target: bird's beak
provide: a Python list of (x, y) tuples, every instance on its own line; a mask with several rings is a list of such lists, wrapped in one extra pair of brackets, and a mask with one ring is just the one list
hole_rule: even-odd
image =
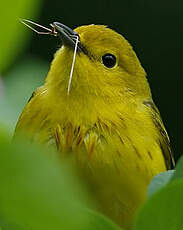
[(78, 45), (77, 52), (82, 52), (86, 54), (87, 54), (86, 50), (83, 46), (80, 41), (79, 35), (78, 33), (74, 31), (70, 28), (63, 24), (58, 22), (54, 22), (53, 25), (53, 26), (57, 32), (57, 34), (61, 40), (63, 44), (64, 45), (70, 47), (74, 49), (76, 41), (77, 36), (79, 39)]

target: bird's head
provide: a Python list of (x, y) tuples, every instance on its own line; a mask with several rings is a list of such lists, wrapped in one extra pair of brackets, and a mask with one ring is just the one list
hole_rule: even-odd
[[(60, 23), (55, 22), (53, 25), (62, 41), (62, 46), (56, 53), (49, 72), (46, 82), (48, 85), (63, 96), (72, 97), (77, 99), (82, 98), (87, 101), (90, 98), (98, 98), (105, 103), (112, 103), (118, 101), (128, 101), (136, 99), (147, 98), (151, 97), (149, 86), (146, 79), (146, 74), (130, 44), (128, 42), (123, 36), (103, 25), (91, 25), (79, 27), (73, 30)], [(72, 77), (69, 88), (68, 87), (71, 70), (73, 62), (73, 58), (76, 41), (78, 38), (78, 42)]]

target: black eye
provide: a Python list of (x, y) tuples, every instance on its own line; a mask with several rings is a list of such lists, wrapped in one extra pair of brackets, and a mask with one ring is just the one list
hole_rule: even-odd
[(116, 57), (112, 54), (109, 53), (105, 54), (102, 58), (103, 63), (106, 67), (111, 68), (115, 66), (116, 62)]

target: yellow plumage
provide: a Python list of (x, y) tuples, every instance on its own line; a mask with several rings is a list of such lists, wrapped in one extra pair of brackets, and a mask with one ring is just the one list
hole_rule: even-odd
[[(79, 27), (75, 30), (79, 35), (81, 44), (85, 52), (77, 51), (71, 87), (68, 95), (67, 90), (73, 55), (73, 47), (67, 44), (63, 45), (56, 53), (44, 85), (37, 89), (23, 111), (17, 124), (16, 132), (24, 132), (34, 141), (54, 145), (62, 152), (72, 151), (72, 157), (77, 160), (77, 165), (83, 180), (88, 186), (100, 210), (125, 229), (130, 229), (135, 213), (146, 198), (147, 187), (152, 178), (157, 174), (170, 168), (172, 163), (169, 140), (158, 111), (153, 103), (150, 90), (145, 76), (145, 72), (130, 45), (121, 35), (104, 26), (92, 25)], [(115, 66), (109, 68), (104, 65), (102, 58), (105, 54), (111, 54), (115, 56), (117, 61)]]

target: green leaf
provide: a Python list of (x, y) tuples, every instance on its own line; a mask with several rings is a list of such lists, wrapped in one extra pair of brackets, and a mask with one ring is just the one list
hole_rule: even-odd
[(175, 170), (171, 170), (161, 173), (154, 177), (150, 184), (148, 188), (148, 197), (149, 197), (163, 187), (168, 184), (168, 183), (171, 179), (173, 175)]
[(149, 198), (141, 210), (139, 215), (137, 218), (136, 223), (134, 229), (137, 230), (172, 230), (183, 230), (183, 198), (182, 200), (183, 194), (183, 179), (179, 179), (181, 180), (174, 181), (170, 183)]
[(42, 1), (38, 0), (19, 0), (18, 2), (16, 1), (0, 1), (0, 10), (1, 8), (0, 23), (1, 32), (0, 41), (0, 73), (6, 69), (12, 62), (18, 53), (18, 51), (22, 50), (26, 41), (27, 34), (29, 30), (28, 30), (19, 22), (19, 18), (27, 18), (32, 19), (37, 15), (40, 8), (41, 4)]
[(42, 229), (47, 230), (53, 229), (55, 230), (60, 229), (79, 230), (84, 229), (91, 230), (95, 229), (102, 230), (120, 230), (111, 221), (96, 212), (88, 210), (88, 205), (90, 205), (90, 198), (84, 191), (83, 187), (80, 183), (73, 167), (69, 167), (64, 161), (61, 162), (60, 158), (54, 152), (46, 150), (43, 148), (31, 145), (23, 139), (17, 140), (10, 144), (9, 138), (8, 138), (0, 132), (0, 204), (0, 224), (3, 228), (3, 230), (24, 230), (31, 229), (38, 230)]
[(181, 157), (178, 162), (175, 169), (175, 172), (172, 177), (171, 180), (179, 179), (183, 179), (183, 157)]

